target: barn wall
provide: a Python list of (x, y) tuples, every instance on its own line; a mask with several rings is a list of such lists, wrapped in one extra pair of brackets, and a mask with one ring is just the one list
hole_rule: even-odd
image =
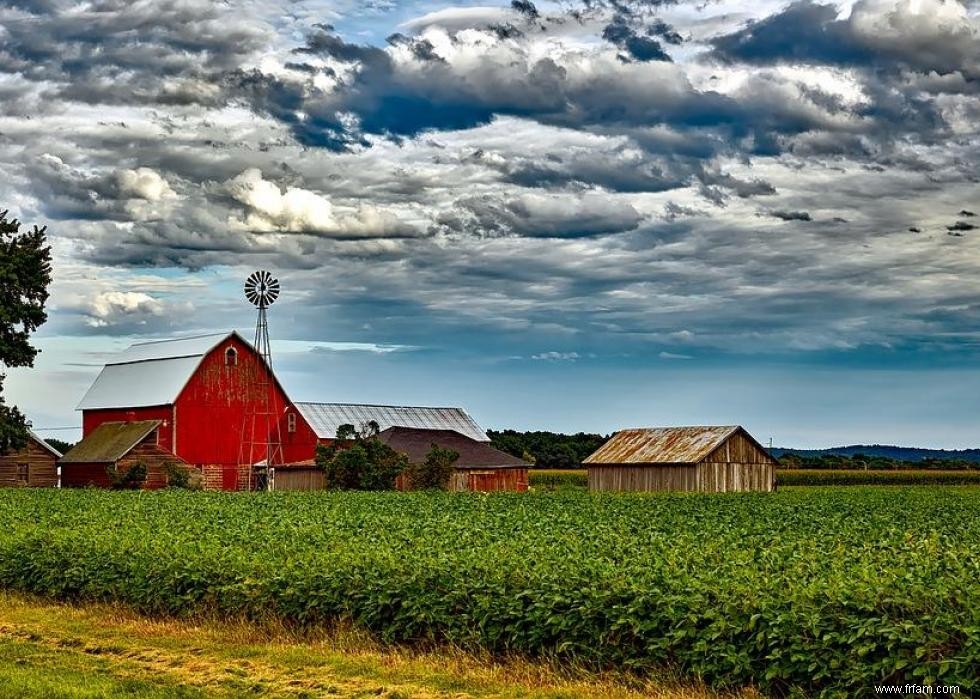
[(247, 491), (254, 490), (256, 486), (255, 472), (249, 465), (227, 464), (206, 464), (199, 467), (202, 475), (202, 486), (203, 490), (220, 491)]
[[(241, 447), (243, 431), (251, 440), (252, 429), (250, 408), (262, 401), (262, 393), (257, 384), (266, 369), (261, 359), (247, 344), (233, 337), (222, 343), (206, 356), (176, 402), (176, 418), (177, 452), (188, 463), (196, 465), (238, 465), (242, 460)], [(270, 416), (257, 418), (254, 433), (256, 442), (264, 442), (268, 433), (277, 425), (289, 400), (275, 381), (270, 379), (265, 388), (268, 392)], [(225, 365), (225, 352), (232, 345), (238, 352), (237, 365)], [(260, 446), (251, 455), (253, 462), (266, 458), (264, 451)], [(244, 454), (244, 461), (248, 462), (249, 454)], [(247, 415), (250, 423), (245, 425)]]
[(702, 492), (761, 491), (772, 492), (774, 483), (774, 468), (772, 464), (760, 463), (712, 463), (704, 462), (697, 465), (698, 481), (698, 490)]
[(588, 465), (588, 482), (590, 491), (694, 491), (698, 490), (697, 471), (693, 465)]
[(275, 469), (273, 490), (279, 491), (310, 490), (322, 490), (327, 486), (324, 472), (318, 468), (302, 469)]
[[(58, 486), (57, 459), (53, 454), (36, 443), (33, 439), (29, 439), (27, 446), (23, 449), (0, 457), (0, 487), (54, 487)], [(19, 478), (19, 464), (28, 464), (28, 480), (24, 481)]]
[(456, 468), (450, 479), (449, 490), (456, 492), (470, 491), (481, 492), (497, 492), (501, 491), (524, 492), (528, 490), (528, 472), (527, 468), (470, 469)]
[[(152, 433), (116, 463), (117, 470), (123, 472), (133, 467), (137, 462), (141, 462), (146, 466), (147, 476), (142, 488), (149, 490), (166, 487), (167, 483), (166, 466), (170, 463), (183, 464), (183, 462), (168, 451), (156, 445)], [(111, 488), (111, 482), (107, 470), (110, 463), (62, 463), (62, 487), (88, 487)]]
[(775, 460), (767, 453), (758, 447), (741, 432), (736, 432), (702, 461), (708, 463), (772, 464)]
[[(320, 442), (316, 434), (303, 417), (301, 413), (290, 404), (286, 409), (286, 413), (280, 422), (280, 429), (282, 441), (283, 457), (283, 463), (293, 463), (305, 461), (315, 456), (315, 449)], [(288, 430), (288, 413), (296, 413), (296, 431), (291, 434)]]
[(135, 408), (87, 410), (83, 411), (83, 437), (87, 436), (97, 427), (105, 422), (119, 422), (153, 420), (158, 420), (162, 423), (158, 428), (160, 445), (169, 448), (173, 451), (173, 405)]

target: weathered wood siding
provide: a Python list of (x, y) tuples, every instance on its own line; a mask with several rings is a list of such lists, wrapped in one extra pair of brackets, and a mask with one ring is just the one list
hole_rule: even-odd
[(702, 463), (730, 463), (753, 464), (775, 464), (774, 459), (767, 453), (759, 448), (741, 432), (736, 432), (710, 454), (702, 460)]
[(773, 491), (773, 466), (769, 464), (746, 464), (702, 463), (686, 465), (595, 465), (588, 468), (589, 489), (595, 491), (681, 491), (696, 492)]
[(320, 468), (286, 469), (275, 468), (272, 489), (277, 491), (314, 490), (323, 490), (327, 486), (324, 472)]
[[(186, 466), (185, 462), (155, 443), (155, 432), (151, 434), (115, 463), (117, 471), (123, 474), (139, 462), (145, 465), (148, 474), (141, 488), (151, 490), (167, 487), (167, 465), (171, 463)], [(62, 487), (94, 487), (109, 488), (113, 485), (107, 471), (111, 463), (62, 463)]]
[(598, 491), (697, 491), (697, 468), (693, 465), (614, 465), (589, 465), (588, 470), (588, 478), (589, 490)]
[(774, 484), (774, 468), (772, 464), (762, 463), (709, 463), (705, 462), (697, 465), (697, 477), (698, 491), (703, 492), (766, 491), (772, 492)]
[(24, 449), (0, 457), (0, 487), (54, 487), (58, 486), (57, 459), (53, 454), (30, 439)]
[(455, 470), (450, 479), (449, 490), (456, 492), (472, 491), (477, 492), (497, 492), (501, 491), (526, 492), (528, 488), (528, 472), (527, 468), (465, 469), (460, 468)]

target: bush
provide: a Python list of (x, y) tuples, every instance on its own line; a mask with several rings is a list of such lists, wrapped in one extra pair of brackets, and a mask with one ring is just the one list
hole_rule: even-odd
[(424, 462), (419, 464), (409, 464), (405, 471), (408, 488), (412, 490), (447, 490), (454, 468), (454, 463), (460, 458), (457, 451), (432, 444)]
[(126, 470), (120, 471), (115, 463), (109, 465), (106, 470), (110, 480), (110, 487), (115, 490), (132, 489), (140, 489), (145, 482), (147, 475), (147, 467), (142, 461), (138, 461)]
[(330, 446), (317, 446), (315, 461), (326, 475), (326, 488), (337, 490), (364, 490), (373, 491), (394, 489), (396, 479), (408, 465), (407, 457), (378, 440), (376, 426), (371, 431), (358, 433), (349, 426), (340, 426), (337, 440)]

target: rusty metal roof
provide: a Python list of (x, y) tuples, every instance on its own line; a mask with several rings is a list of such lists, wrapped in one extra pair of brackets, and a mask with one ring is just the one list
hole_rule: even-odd
[(236, 337), (247, 346), (252, 345), (235, 331), (136, 344), (110, 359), (77, 406), (76, 410), (141, 407), (173, 404), (207, 354), (230, 338)]
[(98, 426), (63, 456), (59, 463), (112, 463), (123, 457), (160, 425), (161, 420), (144, 420), (127, 422), (105, 422)]
[(475, 420), (460, 407), (423, 407), (330, 403), (297, 402), (293, 404), (320, 439), (333, 439), (340, 425), (349, 424), (357, 428), (370, 421), (377, 421), (380, 431), (392, 427), (405, 427), (453, 430), (481, 442), (490, 442), (489, 438)]
[(584, 464), (632, 464), (649, 463), (678, 464), (699, 462), (725, 441), (730, 436), (741, 428), (737, 426), (685, 426), (681, 427), (667, 427), (628, 429), (617, 432), (608, 442), (584, 460)]

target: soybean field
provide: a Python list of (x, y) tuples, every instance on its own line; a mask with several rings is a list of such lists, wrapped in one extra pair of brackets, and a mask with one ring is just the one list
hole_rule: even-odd
[(622, 669), (639, 674), (668, 671), (725, 689), (752, 685), (769, 694), (871, 694), (875, 684), (956, 684), (966, 694), (980, 686), (980, 489), (967, 487), (825, 488), (762, 494), (590, 494), (575, 490), (533, 494), (357, 493), (275, 493), (261, 494), (0, 490), (0, 587), (66, 600), (123, 603), (150, 615), (275, 619), (299, 626), (328, 625), (340, 620), (368, 629), (384, 641), (437, 646), (446, 643), (493, 653), (538, 656), (589, 667)]

